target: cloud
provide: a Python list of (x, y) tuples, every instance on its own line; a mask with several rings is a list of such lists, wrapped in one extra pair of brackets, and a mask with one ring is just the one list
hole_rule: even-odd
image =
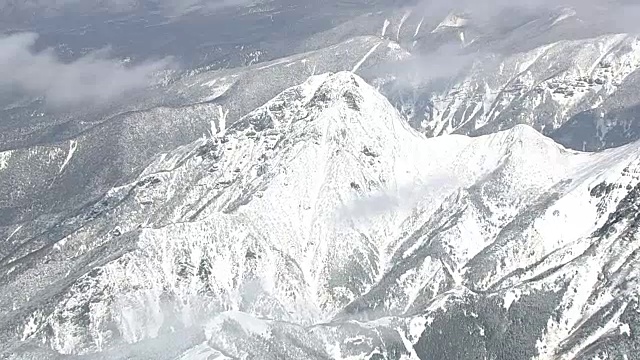
[(153, 83), (155, 74), (173, 65), (169, 59), (150, 61), (128, 66), (121, 61), (109, 58), (107, 49), (91, 53), (69, 63), (62, 62), (51, 49), (36, 52), (33, 47), (39, 35), (32, 33), (19, 33), (0, 38), (0, 89), (16, 91), (33, 97), (44, 97), (48, 105), (59, 106), (94, 104), (108, 102), (129, 92), (147, 87)]
[(335, 214), (337, 222), (346, 222), (357, 219), (372, 219), (380, 215), (383, 215), (393, 211), (414, 209), (418, 203), (424, 200), (430, 194), (443, 191), (454, 188), (458, 185), (458, 180), (450, 174), (443, 174), (439, 175), (435, 175), (427, 179), (408, 184), (404, 184), (395, 189), (383, 189), (362, 195), (353, 199), (349, 202), (337, 209)]
[(459, 44), (451, 43), (447, 43), (423, 53), (417, 52), (412, 56), (402, 60), (387, 64), (383, 64), (378, 67), (371, 70), (374, 74), (379, 73), (390, 75), (396, 80), (390, 84), (394, 86), (408, 87), (412, 89), (419, 89), (426, 85), (433, 86), (440, 80), (447, 80), (453, 78), (473, 65), (474, 61), (478, 59), (482, 54), (478, 52), (472, 53), (466, 52)]

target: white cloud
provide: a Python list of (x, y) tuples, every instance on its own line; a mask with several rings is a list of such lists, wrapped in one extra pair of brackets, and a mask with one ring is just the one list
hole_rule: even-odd
[(449, 174), (431, 176), (431, 178), (409, 184), (404, 184), (394, 189), (384, 189), (365, 194), (355, 198), (343, 206), (337, 209), (335, 214), (337, 222), (348, 221), (355, 219), (371, 219), (395, 210), (407, 210), (415, 208), (419, 202), (427, 198), (429, 194), (440, 191), (444, 188), (452, 188), (458, 181)]
[(91, 53), (69, 63), (62, 62), (50, 48), (36, 53), (33, 47), (39, 35), (32, 33), (19, 33), (0, 38), (0, 89), (9, 89), (37, 97), (44, 97), (49, 105), (60, 106), (102, 103), (123, 95), (130, 91), (145, 88), (153, 82), (153, 75), (171, 65), (171, 61), (167, 59), (146, 62), (129, 66), (118, 60), (109, 58), (106, 50)]

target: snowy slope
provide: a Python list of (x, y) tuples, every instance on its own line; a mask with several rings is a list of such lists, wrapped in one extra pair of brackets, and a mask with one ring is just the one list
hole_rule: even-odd
[[(133, 182), (110, 190), (101, 200), (58, 222), (55, 231), (44, 234), (53, 244), (39, 248), (22, 247), (0, 260), (0, 350), (20, 357), (43, 352), (124, 358), (147, 351), (153, 358), (267, 358), (353, 359), (468, 358), (588, 358), (605, 351), (613, 356), (632, 353), (637, 322), (637, 216), (640, 175), (640, 147), (636, 144), (592, 154), (567, 150), (525, 125), (478, 138), (452, 134), (429, 139), (409, 127), (392, 105), (371, 86), (350, 72), (318, 75), (285, 91), (235, 123), (213, 126), (208, 136), (158, 156)], [(191, 339), (177, 345), (175, 336)]]

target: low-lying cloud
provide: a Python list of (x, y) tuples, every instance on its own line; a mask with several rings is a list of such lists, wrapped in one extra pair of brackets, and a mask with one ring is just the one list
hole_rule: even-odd
[(455, 78), (459, 74), (473, 65), (473, 64), (482, 54), (477, 52), (473, 53), (465, 52), (463, 48), (458, 44), (450, 43), (445, 44), (424, 54), (416, 53), (412, 56), (394, 63), (384, 64), (373, 70), (375, 72), (380, 72), (393, 75), (396, 80), (395, 84), (414, 89), (419, 89), (426, 85), (433, 86), (438, 80)]
[(169, 59), (145, 62), (135, 65), (128, 65), (117, 59), (108, 58), (108, 50), (97, 51), (86, 55), (72, 62), (62, 62), (51, 49), (35, 52), (34, 45), (38, 37), (36, 33), (19, 33), (0, 38), (0, 89), (21, 93), (33, 97), (43, 97), (48, 105), (59, 106), (105, 103), (132, 91), (142, 89), (152, 84), (157, 73), (173, 65)]
[(386, 214), (395, 211), (406, 211), (415, 208), (418, 203), (429, 197), (429, 194), (436, 193), (442, 193), (455, 188), (459, 183), (458, 179), (449, 174), (442, 174), (433, 176), (427, 179), (413, 183), (401, 185), (394, 189), (383, 189), (362, 195), (355, 198), (338, 209), (335, 215), (338, 221), (348, 221), (354, 219), (372, 219), (377, 216)]

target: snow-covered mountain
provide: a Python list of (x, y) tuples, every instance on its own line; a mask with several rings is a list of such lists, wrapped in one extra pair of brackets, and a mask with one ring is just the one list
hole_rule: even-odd
[[(0, 244), (0, 359), (33, 359), (639, 359), (640, 157), (638, 110), (640, 43), (636, 34), (601, 31), (572, 7), (557, 7), (489, 22), (471, 12), (423, 11), (404, 2), (379, 0), (320, 2), (286, 1), (251, 8), (236, 25), (246, 44), (229, 43), (224, 32), (209, 40), (224, 39), (220, 49), (201, 48), (194, 38), (187, 46), (212, 57), (210, 66), (171, 74), (152, 88), (97, 108), (49, 109), (41, 99), (18, 102), (0, 110)], [(237, 20), (232, 10), (218, 14), (221, 29)], [(296, 26), (283, 26), (286, 16), (295, 16)], [(269, 31), (293, 35), (270, 39)], [(175, 19), (162, 32), (183, 23)]]
[(634, 143), (595, 154), (565, 149), (525, 124), (484, 136), (445, 135), (430, 139), (412, 128), (384, 96), (351, 71), (317, 75), (283, 92), (234, 123), (214, 122), (208, 134), (189, 144), (159, 154), (132, 182), (111, 189), (101, 199), (69, 216), (53, 220), (50, 229), (38, 234), (36, 223), (13, 226), (0, 262), (0, 351), (10, 358), (43, 358), (270, 359), (563, 358), (633, 358), (638, 351), (638, 215), (640, 179), (640, 144)]

